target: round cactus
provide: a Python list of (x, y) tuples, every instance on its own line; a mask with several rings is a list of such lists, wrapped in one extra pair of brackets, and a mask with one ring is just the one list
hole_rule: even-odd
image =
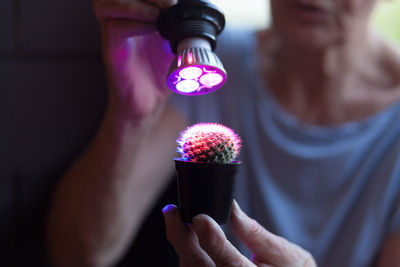
[(177, 140), (178, 146), (178, 150), (181, 154), (182, 159), (193, 162), (212, 163), (210, 162), (223, 163), (228, 163), (235, 159), (238, 156), (241, 144), (240, 137), (231, 129), (223, 125), (215, 123), (200, 123), (189, 127), (182, 132)]

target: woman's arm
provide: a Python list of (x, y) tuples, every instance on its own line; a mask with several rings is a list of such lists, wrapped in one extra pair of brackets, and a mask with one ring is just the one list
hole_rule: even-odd
[(170, 177), (173, 168), (172, 161), (175, 150), (175, 139), (179, 130), (183, 128), (183, 123), (174, 111), (167, 109), (160, 118), (147, 118), (154, 121), (137, 125), (133, 122), (124, 120), (116, 111), (109, 111), (97, 136), (92, 144), (87, 150), (75, 163), (62, 179), (55, 194), (50, 213), (48, 227), (50, 252), (56, 266), (109, 266), (117, 260), (125, 250), (136, 233), (147, 212)]
[(165, 108), (168, 94), (165, 84), (165, 76), (171, 56), (164, 48), (165, 42), (157, 34), (151, 33), (155, 31), (154, 22), (162, 5), (172, 5), (174, 1), (152, 0), (94, 0), (94, 8), (102, 31), (103, 52), (109, 83), (109, 105), (100, 129), (89, 147), (75, 162), (61, 179), (51, 204), (47, 229), (48, 235), (49, 251), (55, 266), (112, 266), (124, 252), (135, 235), (149, 209), (168, 180), (172, 171), (175, 152), (175, 139), (181, 129), (185, 127), (185, 121), (171, 108)]

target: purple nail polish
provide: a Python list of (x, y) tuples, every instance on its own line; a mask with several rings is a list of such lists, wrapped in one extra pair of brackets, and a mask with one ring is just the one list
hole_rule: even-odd
[(170, 204), (166, 205), (162, 210), (162, 211), (164, 214), (167, 213), (171, 212), (175, 207), (174, 205)]

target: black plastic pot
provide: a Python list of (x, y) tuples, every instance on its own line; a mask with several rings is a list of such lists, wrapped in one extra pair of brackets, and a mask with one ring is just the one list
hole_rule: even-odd
[(182, 160), (181, 158), (175, 158), (175, 163), (177, 172), (179, 201), (179, 206), (182, 218), (185, 223), (191, 223), (193, 217), (199, 214), (206, 214), (213, 218), (220, 225), (228, 223), (231, 211), (236, 175), (239, 169), (240, 161), (234, 161), (230, 163), (196, 163)]

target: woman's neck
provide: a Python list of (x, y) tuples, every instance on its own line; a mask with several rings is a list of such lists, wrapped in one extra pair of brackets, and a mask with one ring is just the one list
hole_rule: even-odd
[[(272, 91), (286, 109), (304, 121), (317, 124), (331, 124), (345, 122), (367, 116), (380, 109), (375, 105), (371, 105), (370, 93), (375, 92), (377, 88), (382, 89), (390, 84), (387, 73), (381, 69), (380, 63), (381, 59), (379, 44), (367, 34), (357, 37), (357, 40), (346, 42), (322, 49), (305, 47), (285, 43), (276, 38), (272, 47), (265, 46), (266, 52), (271, 57), (272, 63), (270, 68), (262, 68)], [(264, 61), (268, 61), (266, 57)]]
[(316, 90), (321, 94), (331, 93), (340, 94), (347, 89), (351, 77), (357, 75), (365, 71), (364, 67), (370, 65), (373, 57), (373, 49), (371, 49), (369, 38), (365, 37), (357, 45), (349, 42), (322, 48), (309, 47), (286, 43), (282, 43), (277, 49), (274, 54), (276, 68), (284, 73), (290, 79), (285, 79), (290, 86), (301, 87), (302, 90), (309, 91), (314, 95)]

